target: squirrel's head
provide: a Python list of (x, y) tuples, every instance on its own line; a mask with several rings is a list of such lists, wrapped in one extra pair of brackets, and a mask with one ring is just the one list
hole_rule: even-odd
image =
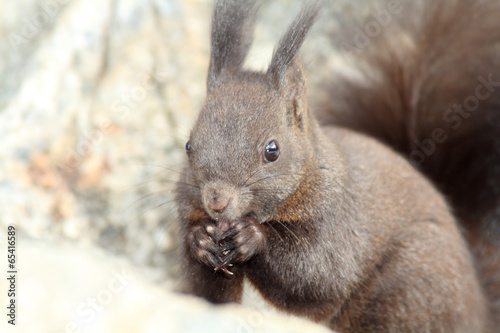
[(189, 163), (190, 182), (196, 183), (204, 210), (215, 220), (230, 222), (249, 216), (262, 223), (274, 216), (277, 207), (298, 189), (308, 170), (308, 166), (315, 158), (314, 122), (309, 114), (305, 93), (305, 81), (302, 68), (295, 58), (318, 12), (318, 5), (306, 8), (299, 14), (278, 44), (267, 72), (254, 72), (242, 70), (242, 65), (250, 45), (255, 11), (251, 1), (217, 1), (213, 17), (211, 57), (207, 83), (208, 89), (207, 97), (186, 147)]

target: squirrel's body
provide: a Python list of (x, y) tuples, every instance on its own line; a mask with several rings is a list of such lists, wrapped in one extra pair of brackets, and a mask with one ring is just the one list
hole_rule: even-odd
[[(425, 178), (404, 160), (372, 139), (358, 135), (350, 131), (333, 128), (324, 128), (344, 156), (351, 181), (348, 186), (353, 190), (352, 225), (361, 229), (356, 234), (366, 233), (363, 243), (373, 245), (373, 259), (365, 262), (373, 264), (363, 271), (359, 282), (353, 280), (356, 290), (343, 305), (341, 315), (333, 319), (331, 326), (341, 332), (431, 332), (436, 331), (459, 332), (485, 332), (488, 323), (486, 303), (473, 268), (472, 258), (442, 197)], [(363, 258), (370, 258), (370, 254), (360, 253)], [(436, 312), (436, 306), (441, 308)]]
[[(272, 225), (280, 234), (269, 231), (266, 252), (247, 262), (242, 272), (269, 302), (279, 309), (328, 324), (340, 332), (429, 332), (442, 330), (452, 332), (483, 332), (488, 322), (486, 303), (479, 286), (470, 254), (441, 195), (407, 162), (374, 140), (347, 130), (330, 127), (322, 129), (325, 134), (323, 152), (317, 157), (324, 161), (321, 169), (305, 171), (314, 176), (315, 194), (307, 194), (316, 204), (309, 219), (299, 221), (287, 229), (276, 223)], [(296, 207), (287, 207), (288, 214), (280, 220), (290, 222), (289, 214), (295, 214)], [(281, 238), (292, 238), (289, 245), (284, 244)], [(339, 154), (339, 158), (329, 158), (336, 149)], [(439, 305), (439, 314), (434, 310)], [(341, 205), (330, 204), (339, 201)], [(293, 232), (300, 240), (294, 239)]]
[(471, 254), (445, 199), (424, 176), (397, 153), (373, 138), (335, 126), (320, 127), (308, 107), (304, 76), (300, 64), (294, 59), (318, 11), (314, 5), (304, 9), (281, 40), (266, 73), (243, 71), (241, 67), (250, 43), (254, 10), (251, 2), (217, 1), (212, 30), (212, 53), (209, 72), (207, 98), (186, 148), (190, 161), (177, 188), (177, 201), (181, 223), (183, 269), (189, 291), (214, 303), (241, 302), (244, 279), (248, 279), (264, 299), (280, 310), (322, 322), (342, 332), (488, 332), (492, 329), (491, 314)]

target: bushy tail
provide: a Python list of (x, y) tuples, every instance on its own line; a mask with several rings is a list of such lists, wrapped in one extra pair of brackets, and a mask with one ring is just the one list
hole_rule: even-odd
[(497, 322), (500, 326), (500, 0), (451, 0), (429, 1), (401, 1), (401, 8), (389, 8), (378, 22), (374, 18), (358, 31), (351, 43), (341, 42), (339, 47), (347, 56), (360, 75), (335, 76), (328, 88), (328, 98), (321, 106), (327, 111), (319, 116), (323, 123), (344, 126), (375, 137), (400, 152), (433, 181), (449, 199), (457, 217), (468, 231), (466, 235), (478, 259), (479, 270)]

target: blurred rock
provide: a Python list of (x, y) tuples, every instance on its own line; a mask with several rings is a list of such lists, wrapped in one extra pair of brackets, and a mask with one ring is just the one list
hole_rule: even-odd
[[(113, 258), (103, 252), (87, 246), (38, 241), (22, 238), (18, 242), (19, 271), (17, 287), (19, 291), (17, 299), (18, 309), (18, 318), (15, 328), (1, 321), (0, 328), (1, 332), (35, 332), (39, 333), (66, 332), (96, 333), (103, 332), (143, 333), (152, 332), (173, 333), (196, 332), (263, 332), (275, 333), (284, 332), (331, 332), (325, 328), (303, 320), (247, 309), (237, 305), (230, 305), (215, 307), (197, 298), (168, 292), (164, 289), (148, 281), (159, 272), (151, 269), (138, 269), (130, 265), (123, 259)], [(0, 290), (6, 290), (6, 279), (0, 279)]]
[(177, 242), (172, 238), (174, 214), (170, 191), (178, 174), (186, 135), (203, 97), (208, 45), (205, 41), (209, 18), (198, 21), (210, 7), (207, 2), (151, 1), (52, 0), (48, 1), (21, 1), (0, 4), (4, 20), (0, 31), (4, 34), (2, 77), (10, 80), (1, 82), (0, 119), (3, 148), (0, 152), (0, 213), (2, 225), (16, 224), (21, 232), (35, 238), (72, 239), (83, 243), (100, 245), (127, 256), (135, 262), (146, 265), (173, 267), (174, 263), (167, 261)]

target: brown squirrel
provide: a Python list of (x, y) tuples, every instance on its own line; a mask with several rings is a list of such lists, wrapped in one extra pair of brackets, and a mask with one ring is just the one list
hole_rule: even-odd
[[(499, 2), (445, 0), (409, 3), (405, 13), (356, 58), (365, 80), (336, 76), (331, 78), (328, 100), (320, 101), (324, 112), (320, 115), (313, 114), (306, 97), (306, 82), (302, 68), (296, 56), (321, 7), (317, 2), (304, 7), (280, 40), (266, 72), (247, 71), (241, 67), (250, 46), (256, 11), (254, 1), (219, 0), (215, 5), (206, 99), (186, 146), (188, 162), (175, 193), (181, 222), (182, 264), (188, 291), (215, 303), (242, 302), (244, 280), (250, 283), (265, 300), (281, 311), (321, 322), (340, 332), (493, 332), (500, 323), (500, 222), (500, 121), (500, 62), (497, 56), (500, 44)], [(452, 103), (469, 103), (478, 90), (482, 95), (474, 112), (454, 111)]]

